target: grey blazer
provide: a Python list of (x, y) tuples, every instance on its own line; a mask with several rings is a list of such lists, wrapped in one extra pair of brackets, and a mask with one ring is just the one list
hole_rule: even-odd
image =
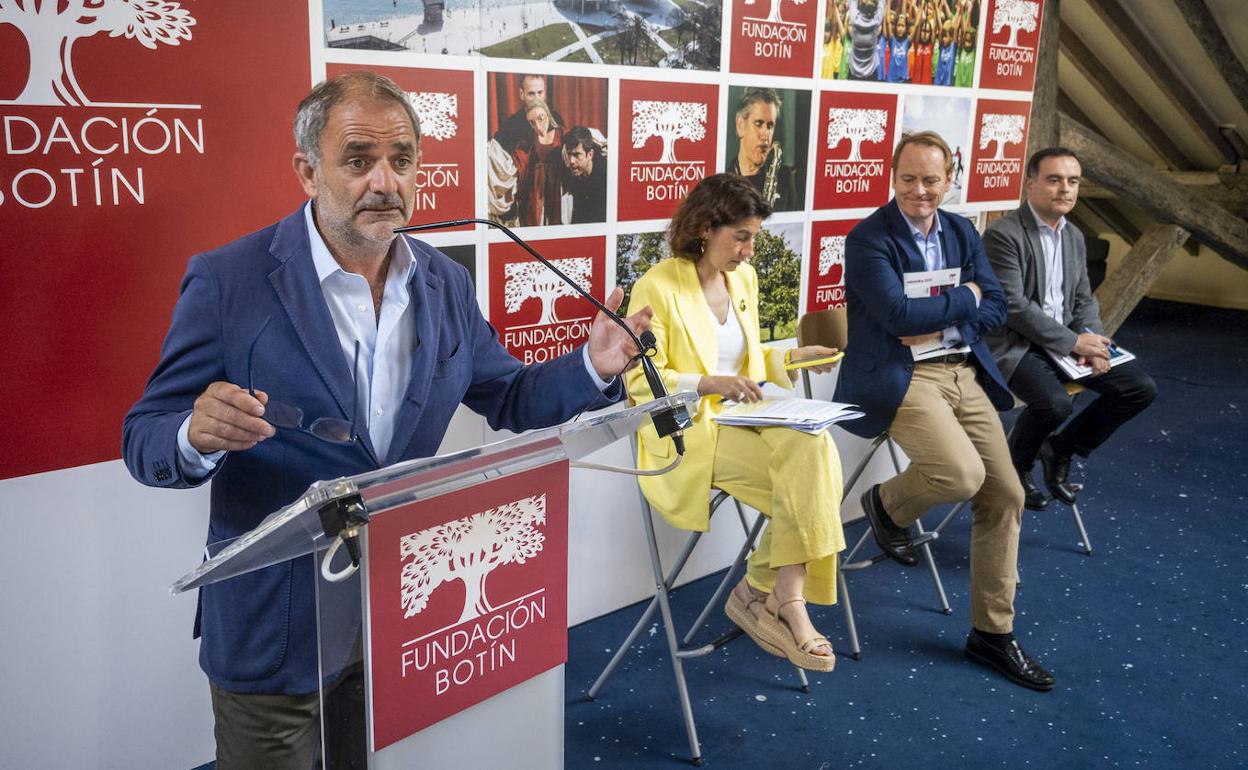
[(1088, 328), (1099, 334), (1103, 333), (1097, 301), (1090, 291), (1086, 261), (1086, 248), (1083, 236), (1077, 227), (1069, 224), (1062, 229), (1063, 291), (1063, 324), (1059, 324), (1043, 312), (1043, 288), (1045, 284), (1044, 254), (1036, 220), (1025, 202), (1021, 207), (994, 221), (984, 233), (983, 242), (988, 259), (1005, 292), (1007, 304), (1007, 324), (989, 331), (985, 336), (992, 354), (1002, 374), (1008, 382), (1031, 343), (1057, 354), (1069, 354), (1078, 335)]

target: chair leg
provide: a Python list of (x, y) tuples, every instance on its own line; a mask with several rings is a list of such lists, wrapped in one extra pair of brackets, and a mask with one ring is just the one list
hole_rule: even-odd
[(846, 499), (878, 449), (879, 445), (885, 440), (885, 433), (875, 438), (867, 449), (862, 458), (843, 484), (843, 490), (842, 503)]
[(942, 533), (947, 526), (967, 505), (969, 501), (963, 500), (955, 505), (950, 511), (939, 523), (936, 528), (931, 531), (938, 533)]
[[(659, 579), (656, 575), (656, 594), (634, 627), (590, 688), (587, 694), (590, 699), (596, 698), (609, 678), (620, 664), (631, 647), (649, 623), (658, 607)], [(666, 577), (662, 579), (662, 589), (664, 594), (670, 588), (688, 560), (702, 533), (691, 532)], [(652, 547), (655, 547), (653, 524), (649, 507), (643, 504), (641, 512)]]
[(873, 562), (869, 560), (865, 562), (853, 562), (854, 557), (867, 541), (871, 534), (869, 522), (866, 528), (856, 544), (842, 560), (842, 569), (859, 569), (868, 566)]
[[(929, 542), (923, 542), (920, 549), (933, 581), (941, 607), (941, 612), (946, 615), (951, 615), (952, 611), (947, 598), (939, 572), (931, 552)], [(921, 539), (926, 534), (934, 534), (925, 532), (921, 522), (916, 522), (915, 525)]]
[[(749, 538), (751, 527), (747, 520), (747, 518), (741, 503), (734, 498), (734, 501), (740, 523), (742, 527), (743, 534)], [(726, 493), (721, 493), (721, 495), (726, 495)]]
[(667, 584), (662, 568), (652, 518), (647, 508), (643, 513), (653, 573), (656, 583), (656, 595), (664, 625), (664, 630), (677, 687), (678, 695), (691, 753), (691, 761), (696, 765), (702, 765), (701, 752), (681, 659), (668, 595)]
[(811, 692), (808, 679), (805, 671), (801, 668), (797, 666), (793, 666), (797, 675), (799, 683), (799, 690), (803, 693), (807, 694)]
[(847, 628), (850, 637), (851, 653), (853, 659), (857, 661), (861, 660), (861, 650), (854, 617), (848, 584), (844, 572), (838, 568), (838, 580), (841, 593), (841, 600)]
[(755, 543), (764, 522), (764, 518), (760, 513), (754, 524), (747, 532), (746, 541), (729, 567), (712, 595), (682, 640), (682, 645), (688, 645), (707, 620), (711, 613), (720, 603), (738, 569), (744, 564)]
[(1084, 553), (1089, 556), (1092, 555), (1092, 547), (1080, 513), (1077, 504), (1073, 503), (1070, 506), (1071, 512), (1082, 539), (1082, 543), (1084, 547)]

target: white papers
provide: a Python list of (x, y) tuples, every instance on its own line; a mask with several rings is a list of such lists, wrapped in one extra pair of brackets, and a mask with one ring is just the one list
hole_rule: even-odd
[[(1051, 359), (1062, 369), (1065, 374), (1073, 380), (1080, 379), (1091, 375), (1093, 371), (1091, 367), (1078, 364), (1071, 355), (1058, 356), (1046, 350)], [(1134, 360), (1136, 356), (1125, 349), (1113, 345), (1109, 346), (1111, 368), (1121, 363)]]
[[(912, 299), (935, 297), (948, 290), (957, 287), (960, 282), (960, 268), (950, 268), (939, 270), (903, 273), (903, 286), (906, 297)], [(943, 337), (925, 344), (909, 347), (914, 361), (921, 361), (954, 353), (969, 352), (970, 348), (964, 345), (952, 348), (945, 347)]]
[(739, 403), (728, 406), (715, 418), (721, 425), (730, 425), (763, 427), (770, 426), (787, 427), (809, 433), (816, 433), (826, 430), (831, 424), (864, 416), (854, 405), (818, 400), (795, 398), (764, 398), (759, 401), (750, 403)]

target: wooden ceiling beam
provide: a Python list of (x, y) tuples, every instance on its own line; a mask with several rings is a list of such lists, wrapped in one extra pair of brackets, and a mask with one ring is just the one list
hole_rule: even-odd
[(1036, 72), (1033, 90), (1026, 155), (1029, 159), (1036, 151), (1055, 145), (1057, 140), (1056, 115), (1058, 107), (1058, 62), (1059, 34), (1061, 23), (1059, 14), (1060, 0), (1049, 0), (1044, 5), (1041, 21), (1041, 32), (1038, 46)]
[(1068, 220), (1076, 226), (1083, 234), (1086, 240), (1100, 237), (1100, 230), (1092, 225), (1087, 215), (1089, 210), (1085, 207), (1076, 206), (1070, 213), (1066, 215)]
[(1209, 146), (1222, 157), (1223, 163), (1233, 163), (1237, 158), (1233, 149), (1219, 130), (1217, 119), (1192, 92), (1175, 69), (1169, 65), (1161, 51), (1152, 44), (1139, 24), (1127, 14), (1119, 0), (1087, 0), (1092, 9), (1142, 70), (1148, 75), (1157, 89), (1166, 96), (1177, 113), (1187, 119), (1188, 123), (1204, 138)]
[(1060, 48), (1075, 67), (1086, 77), (1102, 96), (1118, 113), (1158, 154), (1169, 166), (1181, 170), (1190, 169), (1193, 165), (1191, 161), (1149, 114), (1131, 95), (1083, 42), (1071, 27), (1062, 25), (1060, 36)]
[(1112, 201), (1101, 198), (1085, 198), (1080, 194), (1079, 204), (1085, 207), (1087, 211), (1101, 220), (1115, 233), (1129, 245), (1135, 243), (1141, 235), (1141, 229), (1113, 205)]
[(1248, 220), (1236, 216), (1204, 196), (1174, 184), (1167, 176), (1132, 157), (1121, 149), (1068, 116), (1059, 113), (1058, 132), (1060, 144), (1071, 149), (1079, 156), (1084, 176), (1117, 194), (1122, 199), (1158, 218), (1162, 222), (1179, 225), (1237, 266), (1248, 269)]
[(1094, 123), (1080, 107), (1075, 102), (1065, 90), (1059, 90), (1057, 97), (1057, 109), (1077, 120), (1084, 125), (1095, 131), (1099, 134), (1104, 134), (1095, 127)]
[[(1248, 72), (1221, 31), (1217, 21), (1202, 0), (1172, 0), (1209, 59), (1240, 103), (1248, 106)], [(1242, 16), (1243, 10), (1238, 8), (1230, 12), (1238, 19)]]
[[(1234, 178), (1244, 176), (1244, 181), (1248, 184), (1248, 175), (1232, 175), (1220, 172), (1157, 172), (1172, 186), (1217, 204), (1241, 219), (1248, 219), (1248, 189), (1229, 182), (1228, 177)], [(1091, 180), (1085, 180), (1080, 184), (1079, 199), (1116, 199), (1118, 194)]]
[(1137, 240), (1116, 268), (1108, 274), (1095, 293), (1100, 309), (1105, 334), (1113, 336), (1173, 257), (1175, 249), (1187, 240), (1189, 233), (1181, 227), (1171, 224), (1155, 224)]

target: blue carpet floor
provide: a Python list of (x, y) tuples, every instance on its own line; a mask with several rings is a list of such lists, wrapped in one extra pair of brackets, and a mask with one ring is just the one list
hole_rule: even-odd
[[(1086, 485), (1080, 503), (1095, 553), (1085, 557), (1067, 508), (1055, 504), (1045, 513), (1026, 512), (1019, 556), (1023, 585), (1017, 597), (1016, 633), (1026, 648), (1055, 674), (1059, 684), (1050, 694), (1027, 691), (964, 659), (962, 649), (968, 627), (968, 513), (957, 519), (934, 548), (954, 614), (942, 616), (927, 571), (883, 563), (849, 577), (864, 655), (859, 662), (842, 655), (833, 674), (811, 675), (811, 694), (798, 692), (792, 668), (743, 639), (685, 666), (707, 766), (730, 768), (951, 767), (1243, 767), (1248, 765), (1248, 609), (1248, 527), (1244, 520), (1248, 490), (1248, 352), (1248, 313), (1146, 300), (1116, 337), (1157, 377), (1160, 393), (1155, 404), (1074, 471)], [(599, 699), (590, 703), (583, 694), (642, 610), (638, 605), (573, 628), (567, 669), (566, 764), (569, 768), (680, 767), (689, 754), (660, 626), (654, 625), (641, 639)], [(690, 619), (710, 594), (717, 576), (674, 592), (676, 616)], [(840, 607), (811, 608), (817, 624), (843, 652), (849, 644)], [(705, 640), (726, 629), (728, 621), (717, 612)], [(856, 542), (860, 523), (846, 534)]]

